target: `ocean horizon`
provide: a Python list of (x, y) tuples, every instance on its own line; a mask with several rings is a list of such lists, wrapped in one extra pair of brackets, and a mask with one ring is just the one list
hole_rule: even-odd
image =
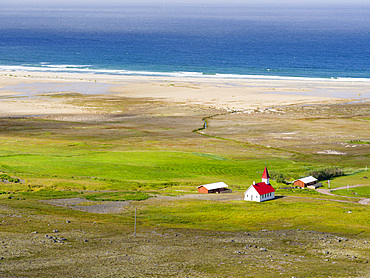
[(221, 78), (302, 79), (323, 79), (369, 81), (370, 77), (370, 31), (370, 5), (331, 5), (313, 6), (307, 5), (281, 6), (245, 5), (236, 6), (194, 5), (185, 6), (173, 5), (146, 6), (142, 5), (95, 6), (29, 6), (3, 5), (0, 11), (0, 71), (31, 71), (126, 75)]

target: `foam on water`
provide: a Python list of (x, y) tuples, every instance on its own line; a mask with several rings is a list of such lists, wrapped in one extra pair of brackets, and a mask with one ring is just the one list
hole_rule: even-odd
[(325, 78), (303, 77), (264, 75), (253, 75), (231, 74), (223, 74), (219, 73), (211, 74), (200, 72), (165, 72), (143, 71), (118, 70), (104, 69), (95, 69), (91, 68), (91, 65), (61, 65), (41, 64), (38, 66), (27, 65), (21, 66), (4, 66), (0, 65), (0, 70), (3, 71), (14, 72), (18, 71), (33, 72), (59, 72), (89, 74), (100, 74), (117, 75), (140, 76), (176, 77), (204, 78), (233, 79), (255, 79), (278, 80), (295, 80), (320, 81), (327, 80), (339, 82), (370, 82), (370, 78), (355, 78), (339, 77)]

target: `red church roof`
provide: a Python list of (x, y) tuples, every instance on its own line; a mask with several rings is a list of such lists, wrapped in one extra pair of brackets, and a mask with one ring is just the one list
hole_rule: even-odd
[(262, 177), (264, 179), (269, 179), (270, 177), (268, 172), (267, 167), (265, 167)]
[(275, 190), (271, 185), (267, 184), (264, 182), (259, 182), (261, 183), (257, 183), (253, 185), (251, 185), (255, 188), (259, 195), (263, 195), (269, 193), (275, 192)]

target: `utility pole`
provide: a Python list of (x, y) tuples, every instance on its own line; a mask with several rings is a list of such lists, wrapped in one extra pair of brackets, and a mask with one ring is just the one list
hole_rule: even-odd
[(136, 229), (137, 215), (137, 208), (135, 208), (135, 215), (134, 230), (134, 237), (136, 237)]

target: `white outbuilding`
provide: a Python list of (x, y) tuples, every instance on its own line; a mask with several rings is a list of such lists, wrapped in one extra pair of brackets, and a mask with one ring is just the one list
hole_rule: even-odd
[(315, 189), (322, 186), (322, 184), (315, 178), (311, 176), (308, 176), (294, 181), (294, 185), (303, 188), (307, 187), (308, 188)]
[(233, 191), (229, 189), (228, 190), (228, 185), (223, 182), (217, 182), (215, 183), (214, 183), (203, 185), (197, 187), (199, 193), (230, 193)]

